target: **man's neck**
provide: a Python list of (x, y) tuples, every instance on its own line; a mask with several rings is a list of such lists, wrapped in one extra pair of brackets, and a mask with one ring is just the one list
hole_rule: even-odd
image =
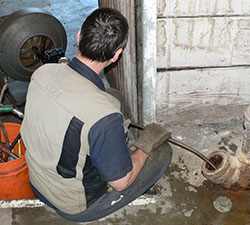
[(103, 69), (107, 66), (108, 66), (108, 63), (106, 62), (102, 62), (92, 61), (86, 58), (82, 57), (80, 53), (78, 52), (75, 57), (90, 68), (95, 72), (98, 74), (100, 74)]

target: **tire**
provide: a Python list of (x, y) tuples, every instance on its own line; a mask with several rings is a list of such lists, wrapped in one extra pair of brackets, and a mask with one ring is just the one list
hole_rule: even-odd
[(1, 16), (0, 19), (0, 24), (5, 21), (8, 16)]
[(32, 74), (42, 63), (35, 58), (35, 54), (31, 48), (33, 46), (37, 47), (40, 53), (43, 51), (61, 47), (66, 52), (67, 38), (65, 30), (59, 20), (49, 13), (41, 9), (35, 8), (27, 8), (18, 11), (8, 16), (0, 25), (1, 34), (0, 35), (0, 68), (4, 71), (6, 75), (16, 80), (29, 81)]

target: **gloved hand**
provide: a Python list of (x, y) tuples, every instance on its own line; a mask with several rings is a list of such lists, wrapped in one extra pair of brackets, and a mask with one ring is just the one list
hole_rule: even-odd
[(149, 154), (157, 149), (157, 148), (171, 137), (171, 133), (170, 133), (159, 125), (155, 123), (150, 123), (152, 124), (147, 125), (145, 130), (143, 130), (136, 142), (132, 145), (133, 147), (131, 148), (137, 147), (135, 148), (140, 149), (149, 155)]

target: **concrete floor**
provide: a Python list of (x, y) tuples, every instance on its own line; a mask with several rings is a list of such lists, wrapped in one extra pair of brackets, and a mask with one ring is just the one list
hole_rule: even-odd
[[(113, 214), (100, 220), (87, 223), (73, 223), (66, 220), (57, 215), (53, 210), (46, 206), (34, 208), (5, 208), (0, 209), (0, 220), (2, 225), (67, 225), (80, 224), (103, 225), (137, 225), (229, 225), (250, 225), (250, 191), (234, 192), (223, 189), (219, 186), (213, 184), (206, 180), (201, 174), (201, 169), (202, 161), (196, 156), (177, 147), (173, 146), (174, 152), (173, 158), (171, 166), (164, 176), (151, 188), (152, 194), (146, 194), (129, 205)], [(225, 149), (233, 154), (238, 147), (241, 146), (243, 130), (241, 119), (220, 123), (184, 127), (178, 126), (168, 128), (172, 133), (172, 137), (192, 146), (200, 150), (203, 154), (207, 155), (214, 151)], [(233, 205), (231, 211), (226, 213), (222, 213), (216, 210), (213, 205), (214, 200), (220, 196), (226, 196), (231, 200)]]
[[(174, 152), (173, 159), (170, 167), (166, 174), (151, 188), (153, 195), (146, 194), (129, 205), (115, 213), (107, 217), (97, 221), (86, 223), (72, 223), (60, 217), (51, 209), (46, 206), (31, 208), (5, 208), (0, 203), (0, 225), (67, 225), (80, 224), (103, 225), (188, 225), (250, 225), (250, 192), (231, 192), (212, 184), (203, 177), (201, 173), (201, 169), (202, 161), (196, 156), (177, 147), (173, 146)], [(212, 152), (222, 149), (226, 150), (233, 154), (241, 144), (244, 131), (242, 125), (242, 115), (238, 115), (237, 118), (219, 123), (190, 126), (177, 126), (168, 128), (172, 133), (172, 137), (200, 150), (203, 154), (208, 155)], [(75, 35), (81, 24), (84, 17), (97, 7), (97, 1), (89, 0), (62, 1), (56, 0), (14, 0), (10, 1), (0, 0), (0, 16), (7, 15), (14, 11), (23, 7), (40, 7), (47, 10), (57, 17), (63, 24), (66, 30), (68, 37), (68, 46), (66, 54), (70, 59), (74, 55), (76, 48), (76, 42)], [(214, 200), (220, 196), (226, 196), (231, 199), (233, 205), (231, 211), (227, 213), (219, 213), (213, 206)]]

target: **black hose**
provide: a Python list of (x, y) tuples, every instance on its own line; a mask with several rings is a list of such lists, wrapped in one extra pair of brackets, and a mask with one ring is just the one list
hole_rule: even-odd
[(171, 138), (167, 141), (182, 148), (189, 151), (190, 152), (194, 154), (200, 158), (205, 161), (212, 167), (216, 170), (217, 169), (211, 161), (201, 153), (197, 150), (179, 141), (172, 138)]
[[(211, 161), (205, 156), (197, 150), (179, 141), (172, 138), (169, 138), (167, 141), (184, 149), (189, 151), (190, 152), (194, 154), (209, 164), (212, 168), (217, 169)], [(133, 127), (138, 128), (136, 129), (144, 130), (146, 127), (142, 125), (132, 122), (130, 125)]]

